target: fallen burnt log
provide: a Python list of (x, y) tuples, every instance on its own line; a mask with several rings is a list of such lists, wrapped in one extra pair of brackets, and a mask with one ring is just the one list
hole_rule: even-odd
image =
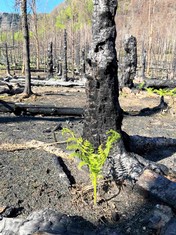
[[(0, 85), (2, 88), (2, 86), (5, 87), (4, 86), (9, 88), (9, 92), (11, 89), (12, 91), (13, 85), (8, 82), (4, 81), (0, 81)], [(0, 91), (1, 92), (3, 92), (3, 90), (5, 91), (8, 89), (4, 88), (2, 90), (2, 91)], [(4, 93), (5, 93), (5, 92), (4, 91)]]
[(143, 80), (144, 84), (143, 88), (147, 88), (151, 87), (156, 89), (165, 88), (170, 88), (172, 89), (176, 87), (176, 79), (168, 80), (170, 79), (159, 79), (153, 78), (151, 79), (147, 79)]
[(21, 103), (6, 102), (1, 100), (0, 103), (0, 112), (9, 112), (19, 116), (20, 115), (29, 115), (36, 116), (34, 115), (53, 116), (83, 116), (84, 111), (82, 108), (64, 107), (61, 108), (53, 106), (36, 105)]
[[(58, 79), (59, 80), (53, 79), (45, 80), (37, 79), (33, 79), (32, 77), (31, 81), (31, 85), (36, 86), (60, 86), (69, 87), (76, 86), (85, 87), (85, 83), (86, 82), (77, 80), (73, 81), (62, 81)], [(25, 82), (24, 78), (17, 78), (19, 79), (14, 79), (10, 80), (10, 82), (13, 86), (13, 84), (18, 82), (19, 83), (24, 86)]]
[(8, 86), (7, 84), (8, 88), (4, 87), (5, 86), (1, 87), (0, 88), (0, 94), (6, 94), (10, 95), (21, 94), (23, 92), (24, 88), (22, 87), (14, 86), (10, 85)]
[(176, 182), (170, 180), (165, 177), (161, 176), (150, 170), (145, 170), (141, 176), (139, 178), (137, 182), (138, 185), (149, 192), (154, 196), (160, 200), (161, 200), (169, 205), (175, 209), (176, 209)]

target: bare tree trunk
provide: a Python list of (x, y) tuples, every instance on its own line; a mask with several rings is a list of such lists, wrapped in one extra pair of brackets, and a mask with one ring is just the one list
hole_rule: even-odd
[(86, 67), (85, 54), (85, 49), (83, 48), (81, 52), (82, 52), (81, 55), (81, 77), (83, 81), (85, 79)]
[(173, 77), (175, 77), (176, 73), (176, 47), (175, 45), (173, 56), (172, 67), (173, 73)]
[(6, 42), (5, 45), (5, 52), (6, 60), (6, 64), (7, 76), (11, 76), (10, 71), (10, 67), (8, 53), (8, 47)]
[(143, 44), (142, 51), (142, 78), (145, 79), (146, 63), (146, 51), (144, 47), (144, 46)]
[(33, 13), (34, 31), (35, 46), (36, 50), (36, 68), (39, 69), (40, 65), (40, 50), (39, 39), (38, 32), (37, 17), (36, 2), (36, 0), (32, 0), (31, 4), (31, 8)]
[(27, 12), (27, 2), (26, 0), (22, 0), (21, 3), (21, 7), (22, 21), (22, 25), (24, 41), (24, 54), (25, 72), (25, 87), (23, 93), (28, 96), (31, 94), (32, 94), (31, 85), (31, 80), (30, 63), (30, 52), (29, 33), (28, 29)]
[(151, 63), (151, 59), (152, 57), (151, 58), (152, 49), (153, 33), (153, 28), (152, 15), (154, 14), (154, 10), (156, 2), (156, 0), (153, 1), (153, 3), (151, 3), (151, 0), (149, 0), (148, 18), (149, 28), (149, 37), (148, 48), (147, 59), (148, 63), (147, 64), (147, 76), (149, 76)]
[[(72, 71), (72, 78), (74, 78), (74, 74), (75, 64), (75, 47), (74, 49), (75, 45), (75, 35), (73, 27), (73, 22), (72, 24), (72, 67), (71, 65)], [(73, 21), (74, 23), (74, 18)]]
[(47, 65), (48, 69), (48, 78), (51, 78), (53, 75), (53, 44), (54, 43), (50, 42), (48, 48), (48, 61)]
[(62, 79), (63, 81), (67, 81), (68, 80), (67, 75), (67, 32), (65, 28), (64, 33), (64, 53), (63, 64), (63, 68)]
[(80, 38), (81, 40), (80, 36), (80, 32), (78, 32), (76, 39), (77, 39), (76, 42), (76, 47), (75, 60), (76, 68), (79, 72), (80, 66), (80, 60), (81, 62), (80, 53)]

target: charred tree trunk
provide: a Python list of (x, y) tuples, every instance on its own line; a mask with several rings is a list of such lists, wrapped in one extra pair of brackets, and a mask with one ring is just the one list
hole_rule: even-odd
[(62, 79), (63, 81), (67, 81), (68, 80), (67, 75), (67, 32), (65, 28), (64, 33), (64, 51), (63, 66), (63, 70)]
[(47, 67), (48, 65), (48, 78), (51, 78), (53, 75), (53, 44), (54, 43), (50, 42), (48, 48), (48, 62)]
[(31, 79), (30, 62), (30, 51), (29, 32), (28, 28), (27, 11), (27, 2), (26, 0), (22, 0), (21, 2), (21, 6), (22, 22), (23, 33), (24, 41), (24, 58), (25, 76), (25, 85), (24, 92), (23, 90), (24, 95), (29, 96), (31, 93), (32, 95), (31, 84)]
[(143, 46), (142, 53), (142, 78), (145, 79), (145, 75), (146, 65), (146, 56), (147, 54), (145, 49), (144, 48)]
[(124, 70), (122, 76), (120, 80), (120, 87), (127, 87), (132, 88), (134, 84), (133, 83), (134, 78), (136, 74), (137, 64), (137, 42), (135, 37), (131, 36), (126, 40), (124, 42), (125, 55), (125, 59)]
[(36, 5), (36, 0), (32, 0), (30, 5), (32, 10), (33, 25), (34, 27), (34, 38), (35, 42), (36, 54), (36, 66), (37, 70), (39, 70), (40, 64), (40, 46), (38, 32), (38, 19)]
[(176, 73), (176, 46), (174, 52), (174, 53), (172, 66), (173, 72), (173, 77), (175, 77)]
[(117, 67), (117, 60), (115, 47), (116, 29), (114, 18), (116, 13), (117, 4), (117, 0), (108, 1), (104, 0), (94, 0), (93, 25), (93, 37), (92, 46), (87, 59), (89, 65), (90, 75), (86, 77), (88, 79), (86, 88), (87, 102), (88, 106), (86, 107), (85, 114), (85, 123), (83, 133), (84, 138), (88, 139), (92, 143), (94, 143), (95, 148), (96, 148), (105, 141), (105, 133), (111, 129), (118, 130), (116, 131), (121, 132), (122, 115), (122, 111), (119, 104), (118, 99), (119, 94), (118, 90)]
[(85, 78), (85, 72), (86, 74), (85, 68), (86, 70), (85, 63), (86, 63), (85, 58), (85, 49), (82, 49), (81, 60), (81, 77), (83, 81)]
[(5, 52), (6, 60), (6, 64), (7, 76), (10, 76), (11, 78), (10, 70), (10, 66), (8, 54), (8, 47), (6, 42), (5, 44)]
[(114, 18), (116, 13), (117, 5), (117, 0), (113, 0), (109, 1), (105, 0), (94, 0), (93, 25), (93, 40), (91, 49), (87, 60), (89, 65), (90, 70), (86, 86), (87, 104), (85, 112), (85, 121), (83, 131), (83, 137), (88, 140), (94, 145), (95, 149), (101, 144), (105, 143), (105, 133), (111, 129), (118, 131), (122, 137), (120, 141), (115, 144), (110, 156), (108, 158), (104, 167), (104, 174), (109, 177), (112, 177), (115, 181), (129, 177), (136, 180), (142, 173), (145, 167), (149, 167), (152, 169), (156, 169), (160, 172), (167, 170), (166, 168), (161, 166), (159, 167), (154, 163), (144, 159), (136, 154), (127, 152), (127, 149), (130, 139), (127, 134), (122, 132), (121, 128), (123, 116), (122, 115), (122, 110), (119, 103), (119, 97), (117, 73), (117, 60), (115, 47), (116, 29)]
[(80, 55), (80, 33), (78, 33), (77, 36), (77, 42), (75, 43), (77, 43), (76, 47), (75, 62), (77, 71), (79, 72), (81, 60)]

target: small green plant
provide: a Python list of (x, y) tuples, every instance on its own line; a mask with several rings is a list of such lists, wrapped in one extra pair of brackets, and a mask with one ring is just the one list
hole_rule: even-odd
[(167, 89), (163, 89), (159, 88), (161, 89), (155, 89), (152, 91), (160, 96), (164, 96), (169, 95), (170, 91)]
[(138, 89), (141, 90), (144, 88), (145, 82), (140, 83), (138, 85)]
[(154, 92), (154, 88), (148, 87), (150, 88), (145, 88), (149, 95), (152, 95)]
[(120, 139), (120, 137), (121, 137), (119, 133), (113, 130), (111, 130), (106, 133), (108, 136), (107, 140), (104, 147), (101, 144), (98, 148), (97, 153), (92, 144), (87, 140), (85, 140), (81, 137), (76, 137), (74, 132), (71, 130), (67, 128), (63, 128), (62, 132), (63, 136), (64, 134), (68, 134), (69, 136), (67, 139), (67, 149), (70, 150), (74, 150), (74, 152), (69, 156), (73, 157), (77, 157), (81, 160), (78, 166), (79, 170), (80, 169), (85, 165), (87, 165), (89, 169), (90, 178), (93, 186), (94, 192), (94, 205), (96, 205), (97, 201), (97, 187), (98, 179), (102, 177), (102, 168), (106, 160), (113, 145), (113, 143)]
[(168, 89), (164, 88), (166, 89), (159, 88), (161, 89), (156, 89), (152, 88), (148, 87), (150, 88), (146, 88), (147, 92), (150, 94), (156, 93), (157, 94), (160, 96), (176, 96), (176, 88), (172, 89)]

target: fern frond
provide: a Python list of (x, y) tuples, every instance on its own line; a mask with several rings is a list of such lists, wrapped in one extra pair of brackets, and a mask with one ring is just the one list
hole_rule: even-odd
[(87, 165), (87, 163), (83, 161), (81, 161), (80, 163), (79, 161), (78, 168), (80, 171), (82, 167), (86, 165)]
[(150, 88), (145, 88), (145, 89), (149, 94), (153, 94), (154, 92), (154, 88), (148, 87)]
[(73, 137), (75, 137), (74, 132), (68, 128), (63, 128), (62, 131), (62, 135), (68, 134)]
[(92, 144), (87, 140), (83, 140), (83, 138), (81, 137), (77, 138), (74, 133), (74, 132), (67, 128), (63, 128), (62, 132), (63, 136), (65, 134), (69, 135), (69, 136), (67, 140), (67, 149), (69, 150), (73, 150), (75, 151), (69, 155), (72, 157), (77, 157), (81, 160), (78, 166), (78, 169), (80, 169), (85, 165), (87, 165), (89, 169), (90, 178), (92, 182), (92, 184), (94, 188), (94, 203), (96, 203), (96, 193), (97, 181), (101, 176), (102, 178), (102, 169), (105, 162), (113, 145), (114, 142), (121, 138), (120, 134), (117, 132), (113, 130), (108, 131), (106, 134), (108, 135), (104, 150), (102, 145), (99, 146), (96, 153), (95, 154), (95, 150)]
[(113, 145), (113, 143), (114, 143), (121, 138), (121, 135), (117, 132), (111, 129), (112, 130), (110, 130), (105, 134), (108, 134), (109, 135), (106, 143), (106, 147), (104, 151), (105, 151), (106, 155), (107, 156), (108, 156), (111, 149)]

